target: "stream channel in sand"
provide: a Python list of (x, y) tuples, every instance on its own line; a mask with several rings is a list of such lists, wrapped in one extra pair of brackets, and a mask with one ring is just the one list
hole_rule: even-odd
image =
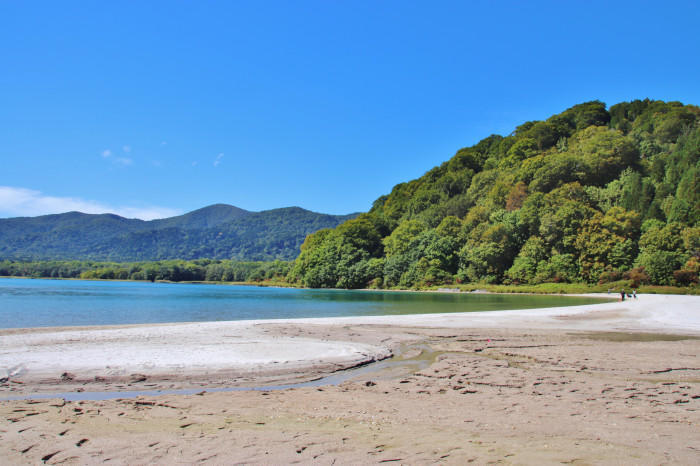
[(248, 387), (223, 387), (178, 389), (115, 391), (93, 391), (69, 392), (46, 394), (32, 394), (19, 396), (0, 398), (0, 401), (61, 398), (67, 401), (103, 400), (116, 399), (127, 399), (145, 396), (176, 395), (191, 395), (204, 392), (261, 391), (283, 390), (292, 388), (319, 387), (331, 385), (339, 385), (344, 382), (369, 374), (377, 374), (381, 379), (381, 372), (391, 373), (395, 378), (397, 374), (408, 374), (417, 372), (427, 367), (434, 362), (438, 356), (444, 352), (433, 350), (430, 346), (423, 344), (403, 345), (390, 357), (386, 359), (335, 372), (333, 374), (304, 382), (285, 384)]

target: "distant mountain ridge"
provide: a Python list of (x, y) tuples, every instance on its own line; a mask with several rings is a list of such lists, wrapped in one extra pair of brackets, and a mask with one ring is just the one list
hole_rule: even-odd
[(227, 204), (215, 204), (192, 211), (182, 215), (163, 219), (159, 219), (151, 221), (154, 225), (162, 227), (168, 226), (173, 227), (179, 227), (189, 229), (198, 229), (214, 227), (252, 213), (252, 212)]
[(228, 204), (215, 204), (178, 216), (148, 221), (124, 218), (114, 214), (88, 214), (76, 212), (30, 217), (0, 219), (0, 259), (29, 260), (94, 260), (127, 261), (203, 258), (249, 260), (290, 260), (295, 258), (306, 235), (324, 228), (333, 228), (358, 214), (332, 215), (313, 212), (297, 207), (290, 207), (257, 212), (251, 212)]

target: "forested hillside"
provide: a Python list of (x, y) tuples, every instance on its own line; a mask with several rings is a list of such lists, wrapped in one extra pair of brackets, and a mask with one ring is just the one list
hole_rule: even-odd
[(288, 278), (307, 287), (409, 287), (448, 283), (479, 283), (606, 282), (625, 278), (637, 283), (686, 285), (697, 281), (700, 267), (700, 107), (646, 99), (614, 105), (609, 110), (599, 100), (580, 104), (546, 120), (522, 123), (508, 136), (491, 135), (473, 146), (461, 149), (449, 160), (415, 180), (395, 186), (391, 193), (376, 200), (370, 211), (333, 229), (324, 229), (308, 236)]
[(76, 212), (36, 217), (0, 219), (0, 259), (27, 260), (74, 260), (145, 261), (172, 259), (230, 259), (251, 261), (270, 260), (290, 260), (295, 258), (306, 235), (323, 228), (332, 228), (355, 215), (340, 216), (321, 214), (294, 207), (257, 212), (250, 212), (230, 205), (216, 204), (177, 217), (148, 221), (124, 218), (111, 214), (92, 215)]

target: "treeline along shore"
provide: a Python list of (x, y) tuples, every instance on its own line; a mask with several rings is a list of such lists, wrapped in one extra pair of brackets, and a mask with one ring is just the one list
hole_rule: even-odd
[[(288, 277), (294, 264), (290, 261), (254, 262), (244, 262), (229, 260), (200, 259), (192, 261), (176, 260), (125, 263), (84, 261), (0, 261), (0, 277), (16, 278), (106, 280), (165, 282), (227, 283), (266, 286), (304, 287)], [(622, 279), (612, 282), (603, 282), (592, 284), (579, 282), (575, 283), (552, 282), (527, 285), (471, 283), (463, 284), (438, 284), (430, 286), (413, 286), (411, 290), (464, 291), (487, 291), (497, 293), (570, 293), (574, 294), (617, 291), (635, 289), (641, 293), (682, 294), (700, 295), (700, 287), (696, 284), (685, 286), (653, 285), (638, 282), (633, 279)], [(392, 290), (402, 290), (407, 288), (393, 287)]]
[(227, 260), (198, 259), (193, 261), (175, 260), (123, 263), (87, 261), (38, 261), (26, 262), (5, 260), (0, 262), (0, 276), (13, 277), (46, 278), (119, 280), (190, 282), (194, 281), (219, 282), (283, 282), (291, 266), (290, 262), (281, 261), (261, 262), (246, 262)]

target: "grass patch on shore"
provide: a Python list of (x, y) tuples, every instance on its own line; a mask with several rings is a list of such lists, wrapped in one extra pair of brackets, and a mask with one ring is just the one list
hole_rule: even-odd
[[(634, 288), (629, 280), (623, 280), (615, 282), (595, 285), (583, 283), (545, 283), (534, 285), (502, 285), (474, 283), (470, 284), (448, 284), (418, 287), (410, 289), (398, 288), (385, 289), (381, 288), (371, 288), (377, 291), (439, 291), (454, 290), (462, 292), (468, 292), (483, 291), (493, 293), (553, 294), (572, 294), (605, 293), (617, 294), (623, 289), (629, 293), (634, 289), (639, 294), (665, 294), (688, 295), (700, 295), (700, 285), (686, 287), (651, 285), (642, 285)], [(265, 279), (258, 281), (208, 281), (204, 280), (186, 281), (154, 280), (158, 283), (171, 283), (250, 286), (265, 287), (294, 288), (302, 289), (306, 287), (279, 279)], [(44, 277), (0, 276), (2, 278), (44, 279), (61, 280), (117, 281), (144, 283), (144, 280), (121, 279), (115, 279)]]
[(622, 289), (629, 293), (634, 289), (639, 294), (669, 294), (692, 295), (700, 295), (700, 286), (685, 287), (665, 286), (655, 286), (643, 285), (635, 288), (629, 281), (620, 281), (616, 282), (594, 285), (582, 283), (545, 283), (534, 285), (503, 285), (481, 284), (470, 284), (438, 285), (425, 288), (427, 290), (435, 290), (456, 289), (462, 292), (472, 292), (480, 290), (493, 293), (523, 293), (546, 294), (575, 294), (598, 293), (619, 293)]
[(285, 281), (277, 280), (264, 280), (262, 281), (252, 281), (230, 282), (208, 282), (211, 283), (226, 284), (231, 285), (248, 286), (269, 287), (292, 288), (299, 288), (299, 286), (290, 283)]

